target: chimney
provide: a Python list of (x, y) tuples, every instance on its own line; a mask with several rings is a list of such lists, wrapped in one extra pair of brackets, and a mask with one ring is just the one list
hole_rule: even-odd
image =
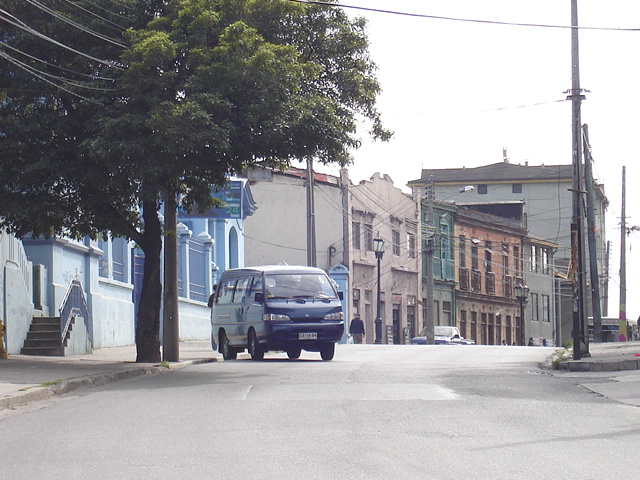
[(505, 163), (509, 163), (509, 160), (507, 156), (507, 147), (503, 148), (503, 162)]

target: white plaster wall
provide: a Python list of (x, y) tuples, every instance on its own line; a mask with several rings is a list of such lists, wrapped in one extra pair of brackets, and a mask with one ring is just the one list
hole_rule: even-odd
[(181, 341), (194, 340), (209, 340), (211, 335), (210, 310), (205, 303), (188, 300), (184, 298), (179, 298), (179, 337)]
[[(257, 206), (256, 212), (245, 220), (245, 265), (252, 266), (285, 262), (291, 265), (307, 265), (307, 208), (305, 179), (273, 172), (273, 182), (265, 181), (257, 182), (251, 185), (251, 191)], [(314, 192), (317, 266), (326, 270), (343, 259), (343, 218), (342, 191), (338, 184), (315, 183)], [(335, 250), (330, 260), (328, 251), (332, 245)]]
[(31, 301), (30, 294), (25, 286), (22, 273), (18, 267), (12, 263), (7, 263), (4, 268), (4, 315), (3, 322), (6, 328), (7, 350), (8, 354), (19, 354), (24, 343), (33, 315), (33, 305)]
[(101, 279), (91, 296), (91, 312), (93, 324), (93, 349), (130, 345), (135, 344), (135, 314), (132, 299), (133, 286), (129, 284)]

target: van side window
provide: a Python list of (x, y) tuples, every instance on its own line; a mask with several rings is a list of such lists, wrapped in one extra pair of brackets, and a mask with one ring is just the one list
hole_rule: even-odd
[(238, 279), (235, 290), (235, 293), (233, 299), (233, 303), (242, 303), (250, 281), (251, 277), (243, 277)]
[(230, 304), (232, 301), (236, 283), (237, 279), (226, 279), (221, 283), (218, 289), (218, 295), (215, 303), (222, 304)]
[(255, 298), (255, 294), (258, 293), (262, 293), (263, 291), (263, 286), (262, 277), (260, 276), (256, 276), (254, 277), (253, 278), (253, 283), (252, 283), (250, 295), (251, 295), (252, 299)]

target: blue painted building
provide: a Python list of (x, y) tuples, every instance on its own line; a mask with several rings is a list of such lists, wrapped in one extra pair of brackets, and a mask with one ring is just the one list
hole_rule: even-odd
[[(84, 345), (85, 350), (135, 344), (135, 315), (142, 279), (143, 255), (133, 244), (124, 239), (106, 236), (98, 240), (75, 241), (64, 238), (18, 240), (5, 234), (0, 237), (0, 258), (2, 262), (3, 290), (1, 297), (4, 323), (7, 327), (7, 346), (9, 354), (20, 354), (33, 317), (57, 317), (72, 283), (80, 285), (84, 293), (88, 318), (82, 318), (82, 324), (72, 328), (67, 341), (66, 353), (81, 353), (77, 350)], [(210, 335), (209, 309), (206, 304), (213, 285), (223, 270), (244, 265), (244, 220), (256, 210), (247, 180), (231, 179), (227, 189), (214, 194), (226, 202), (225, 208), (213, 209), (203, 214), (179, 215), (178, 236), (178, 253), (180, 328), (180, 339), (208, 339)]]

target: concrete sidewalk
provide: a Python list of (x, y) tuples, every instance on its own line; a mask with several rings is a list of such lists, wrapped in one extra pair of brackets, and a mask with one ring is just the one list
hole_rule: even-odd
[[(209, 341), (180, 342), (180, 362), (170, 363), (168, 367), (157, 364), (135, 363), (136, 351), (135, 346), (108, 348), (96, 350), (91, 354), (61, 357), (10, 355), (6, 360), (0, 359), (0, 410), (46, 399), (55, 395), (61, 395), (82, 388), (107, 384), (117, 381), (142, 375), (153, 375), (178, 369), (189, 365), (221, 361), (223, 356), (213, 351)], [(591, 356), (575, 361), (568, 358), (558, 363), (559, 370), (575, 372), (600, 372), (628, 370), (640, 370), (640, 342), (590, 344)], [(549, 366), (553, 358), (549, 358)]]
[(584, 357), (579, 360), (575, 360), (571, 359), (571, 352), (567, 352), (568, 360), (558, 362), (558, 369), (573, 372), (611, 372), (629, 370), (640, 370), (640, 341), (629, 342), (591, 343), (589, 346), (590, 357)]
[(11, 355), (5, 360), (0, 359), (0, 410), (32, 402), (43, 400), (54, 395), (61, 395), (81, 388), (106, 384), (135, 376), (157, 374), (181, 368), (190, 365), (217, 361), (222, 359), (221, 355), (213, 351), (209, 341), (180, 342), (180, 362), (172, 363), (167, 366), (148, 363), (135, 363), (136, 353), (136, 346), (116, 347), (96, 350), (91, 354), (62, 357)]

